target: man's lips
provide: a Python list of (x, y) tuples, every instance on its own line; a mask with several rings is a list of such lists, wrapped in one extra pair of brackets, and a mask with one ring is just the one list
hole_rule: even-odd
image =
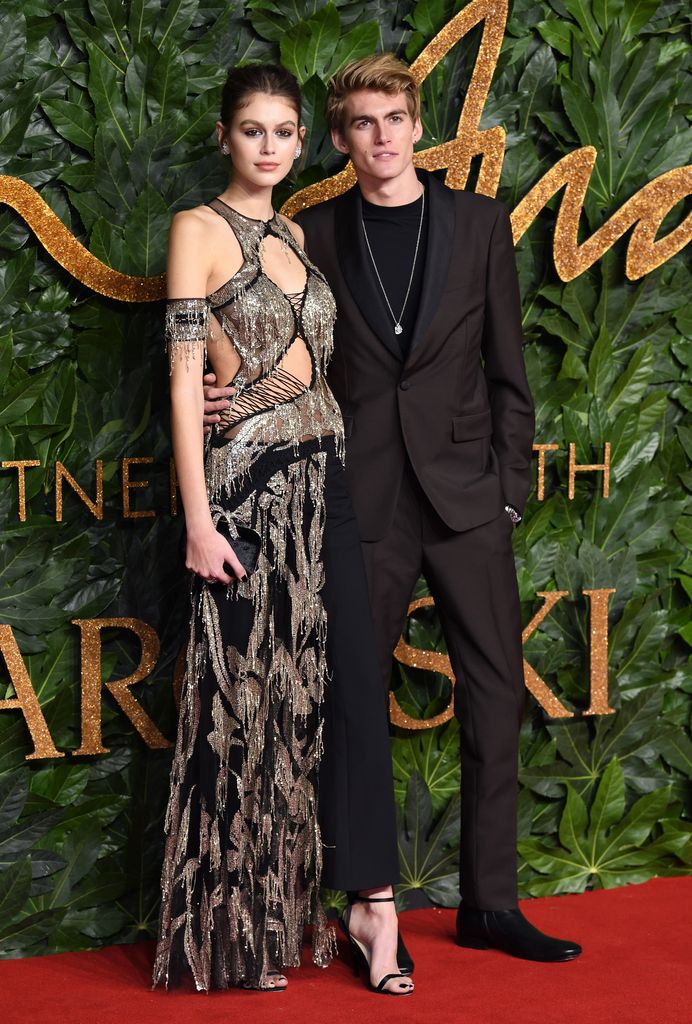
[(389, 151), (384, 151), (382, 152), (373, 154), (374, 159), (391, 159), (399, 155), (395, 152)]

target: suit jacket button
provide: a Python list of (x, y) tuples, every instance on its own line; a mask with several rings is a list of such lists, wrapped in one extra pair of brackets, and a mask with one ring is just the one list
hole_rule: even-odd
[(400, 381), (400, 389), (403, 390), (408, 390), (411, 386), (411, 384), (409, 380), (405, 379)]

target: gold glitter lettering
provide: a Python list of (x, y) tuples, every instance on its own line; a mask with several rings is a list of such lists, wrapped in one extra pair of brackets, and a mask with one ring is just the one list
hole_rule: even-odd
[(27, 468), (37, 467), (41, 465), (40, 460), (10, 460), (0, 463), (1, 469), (9, 469), (16, 468), (18, 476), (18, 517), (21, 522), (26, 521), (26, 489), (25, 472)]
[[(532, 666), (524, 659), (523, 663), (524, 667), (525, 685), (537, 702), (552, 718), (565, 718), (574, 717), (574, 713), (567, 709), (550, 690)], [(544, 598), (544, 603), (522, 632), (522, 645), (526, 642), (557, 603), (564, 597), (569, 596), (569, 591), (552, 591), (550, 592), (538, 592), (537, 596)]]
[(609, 715), (615, 713), (615, 709), (610, 707), (608, 689), (608, 604), (610, 595), (616, 592), (614, 587), (605, 589), (583, 590), (584, 595), (590, 598), (590, 706), (583, 714), (588, 715)]
[(155, 510), (132, 510), (130, 500), (130, 490), (136, 488), (145, 488), (149, 486), (149, 480), (135, 481), (130, 481), (130, 466), (134, 464), (152, 464), (154, 461), (153, 457), (130, 457), (122, 459), (122, 483), (123, 517), (133, 519), (155, 517), (156, 515)]
[[(416, 719), (406, 714), (400, 706), (394, 692), (390, 690), (389, 699), (390, 721), (396, 726), (412, 730), (430, 729), (449, 721), (453, 716), (453, 693), (455, 678), (448, 655), (419, 649), (408, 645), (401, 636), (394, 652), (394, 656), (401, 664), (423, 670), (437, 672), (447, 677), (452, 687), (452, 692), (447, 708), (437, 715), (427, 719)], [(434, 598), (424, 597), (411, 602), (408, 611), (409, 616), (422, 607), (434, 606)]]
[(129, 690), (131, 686), (150, 675), (156, 664), (160, 648), (158, 637), (153, 628), (141, 620), (133, 618), (99, 618), (88, 620), (71, 620), (81, 631), (81, 745), (74, 753), (80, 755), (108, 753), (110, 748), (103, 747), (101, 725), (101, 695), (103, 686), (101, 661), (102, 631), (107, 628), (126, 629), (136, 634), (141, 644), (141, 655), (139, 663), (134, 672), (122, 679), (104, 683), (107, 689), (150, 749), (163, 749), (172, 745), (161, 733)]
[(59, 751), (54, 744), (31, 681), (12, 630), (9, 625), (0, 625), (0, 652), (5, 662), (12, 686), (16, 694), (15, 698), (7, 698), (0, 700), (0, 710), (16, 710), (22, 712), (35, 749), (25, 757), (30, 760), (65, 757), (64, 753)]
[(533, 451), (538, 452), (537, 471), (537, 501), (543, 501), (545, 493), (545, 483), (544, 479), (545, 473), (545, 459), (547, 451), (552, 451), (559, 450), (559, 444), (533, 444)]
[(95, 461), (96, 469), (96, 498), (93, 502), (62, 463), (57, 460), (55, 468), (55, 491), (56, 513), (55, 517), (57, 522), (62, 522), (63, 516), (63, 478), (68, 483), (97, 520), (103, 520), (104, 515), (103, 498), (103, 462), (100, 458)]
[(569, 500), (573, 500), (575, 496), (575, 478), (577, 472), (596, 471), (602, 471), (604, 475), (602, 493), (604, 498), (609, 498), (610, 466), (610, 460), (611, 446), (610, 442), (605, 442), (604, 447), (604, 462), (601, 464), (576, 464), (576, 446), (573, 442), (569, 444), (568, 494)]

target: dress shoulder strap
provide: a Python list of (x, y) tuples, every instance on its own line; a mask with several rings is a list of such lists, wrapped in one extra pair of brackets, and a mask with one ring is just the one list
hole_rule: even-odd
[(214, 198), (205, 204), (225, 220), (231, 228), (240, 246), (245, 263), (259, 264), (259, 246), (267, 231), (267, 222), (250, 218), (239, 213), (218, 198)]

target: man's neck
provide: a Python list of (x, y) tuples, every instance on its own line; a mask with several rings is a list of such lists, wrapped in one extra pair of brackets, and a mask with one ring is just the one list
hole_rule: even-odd
[(411, 162), (401, 173), (394, 178), (383, 180), (375, 178), (370, 175), (357, 174), (359, 187), (362, 195), (365, 200), (375, 205), (391, 207), (402, 206), (411, 203), (420, 198), (424, 189), (416, 174), (415, 168)]

